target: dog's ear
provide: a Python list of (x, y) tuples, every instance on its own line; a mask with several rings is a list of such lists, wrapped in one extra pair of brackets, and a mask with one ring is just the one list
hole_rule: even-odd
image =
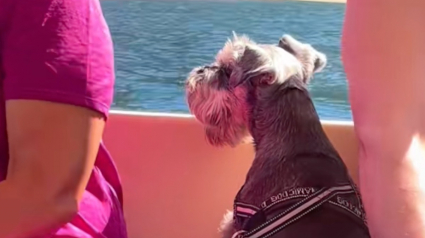
[(268, 55), (265, 50), (256, 44), (245, 44), (243, 50), (239, 55), (238, 62), (238, 67), (235, 67), (232, 80), (233, 86), (237, 86), (242, 84), (250, 80), (254, 85), (262, 84), (269, 85), (274, 83), (276, 79), (275, 71), (272, 65), (273, 63)]
[[(250, 81), (256, 85), (261, 84), (265, 84), (269, 85), (282, 80), (288, 75), (293, 74), (294, 65), (295, 58), (288, 61), (282, 58), (280, 52), (276, 52), (275, 49), (267, 49), (257, 44), (246, 36), (237, 36), (235, 33), (233, 39), (229, 39), (223, 48), (219, 52), (216, 57), (217, 64), (227, 69), (229, 73), (229, 86), (235, 88), (244, 83)], [(297, 61), (295, 64), (299, 64)], [(282, 67), (279, 65), (285, 65)]]
[(244, 81), (250, 80), (253, 85), (264, 86), (275, 84), (280, 84), (284, 82), (289, 78), (294, 75), (300, 74), (302, 71), (302, 66), (298, 59), (283, 49), (275, 46), (247, 45), (243, 55), (240, 60), (240, 64), (243, 72), (244, 72)]
[(246, 36), (245, 35), (239, 36), (233, 33), (233, 38), (228, 40), (222, 49), (218, 53), (216, 56), (216, 60), (217, 64), (226, 69), (228, 73), (229, 79), (229, 85), (232, 87), (236, 87), (245, 82), (250, 76), (254, 76), (254, 72), (247, 74), (257, 63), (258, 55), (257, 55), (261, 49), (257, 44)]
[(295, 56), (301, 63), (303, 67), (304, 77), (305, 75), (306, 80), (310, 79), (314, 74), (319, 72), (326, 66), (327, 60), (326, 55), (314, 49), (311, 45), (302, 43), (289, 35), (284, 35), (279, 41), (278, 46)]
[(278, 45), (278, 46), (295, 56), (301, 54), (304, 48), (304, 44), (294, 39), (292, 36), (288, 35), (283, 35), (280, 39)]

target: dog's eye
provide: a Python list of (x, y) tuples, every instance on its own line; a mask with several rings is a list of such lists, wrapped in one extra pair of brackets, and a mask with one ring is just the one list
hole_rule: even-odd
[(203, 71), (206, 69), (202, 68), (196, 71), (197, 74), (201, 74), (205, 72)]
[(223, 69), (224, 74), (228, 77), (230, 77), (231, 73), (230, 69), (226, 68)]

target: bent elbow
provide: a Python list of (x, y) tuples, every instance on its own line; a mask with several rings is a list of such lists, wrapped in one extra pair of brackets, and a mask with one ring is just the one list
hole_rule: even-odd
[(8, 207), (2, 206), (2, 211), (7, 211), (14, 214), (8, 223), (12, 226), (6, 229), (3, 225), (0, 236), (6, 238), (5, 234), (9, 237), (29, 237), (30, 233), (32, 236), (43, 237), (52, 231), (51, 229), (61, 227), (72, 221), (72, 220), (78, 212), (78, 201), (75, 197), (69, 196), (51, 196), (50, 193), (42, 189), (32, 189), (35, 187), (24, 187), (6, 180), (4, 183), (0, 184), (2, 195), (2, 202)]
[(50, 200), (49, 204), (46, 204), (46, 207), (49, 207), (51, 212), (51, 216), (52, 220), (54, 220), (56, 224), (64, 224), (70, 222), (77, 214), (79, 209), (78, 202), (75, 198), (75, 197), (70, 196), (66, 196), (66, 197), (55, 198), (55, 199)]
[(32, 207), (32, 210), (37, 213), (39, 218), (36, 222), (37, 223), (36, 227), (60, 227), (72, 221), (72, 220), (77, 214), (79, 209), (78, 202), (75, 197), (69, 196), (47, 196), (46, 193), (38, 193), (40, 194), (33, 196), (29, 200), (27, 196), (27, 201), (32, 201), (30, 207)]

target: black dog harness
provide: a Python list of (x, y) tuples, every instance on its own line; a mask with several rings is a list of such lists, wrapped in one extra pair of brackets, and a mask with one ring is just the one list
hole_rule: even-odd
[[(367, 223), (365, 214), (357, 188), (353, 183), (344, 185), (319, 189), (312, 187), (295, 188), (284, 191), (270, 198), (259, 207), (239, 202), (240, 194), (243, 188), (237, 194), (234, 204), (234, 219), (236, 227), (243, 228), (231, 237), (233, 238), (266, 238), (270, 237), (314, 210), (323, 205), (335, 208), (345, 213), (353, 218), (362, 226), (367, 230)], [(274, 212), (289, 204), (293, 205), (270, 219), (265, 218), (268, 213)]]

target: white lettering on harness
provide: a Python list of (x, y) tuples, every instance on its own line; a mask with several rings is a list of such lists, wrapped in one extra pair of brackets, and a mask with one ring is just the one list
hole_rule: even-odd
[(309, 188), (296, 188), (288, 190), (271, 197), (271, 202), (273, 202), (273, 203), (280, 200), (296, 196), (301, 196), (299, 195), (307, 196), (315, 192), (315, 189), (311, 187)]
[(359, 209), (359, 208), (348, 201), (339, 196), (337, 196), (337, 201), (340, 205), (345, 207), (351, 211), (358, 216), (358, 217), (363, 218), (365, 215), (362, 210)]

